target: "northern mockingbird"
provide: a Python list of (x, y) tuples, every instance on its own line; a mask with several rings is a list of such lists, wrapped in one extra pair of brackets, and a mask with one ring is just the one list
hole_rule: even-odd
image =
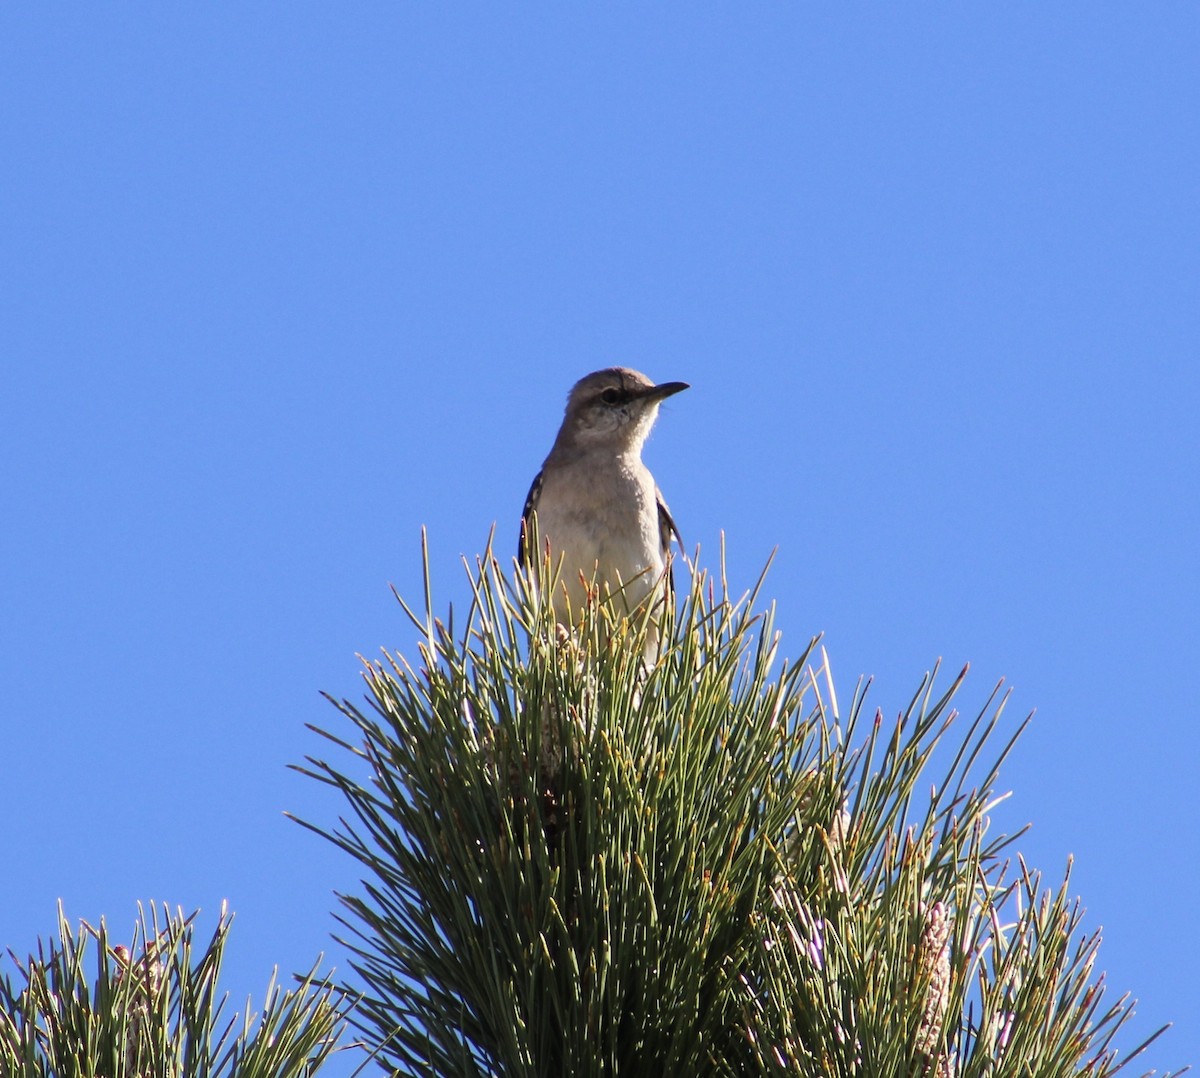
[(664, 399), (690, 387), (681, 381), (655, 385), (643, 373), (617, 366), (587, 375), (570, 392), (563, 421), (552, 448), (530, 489), (523, 511), (518, 557), (523, 564), (531, 564), (540, 552), (531, 550), (531, 519), (536, 512), (537, 535), (543, 548), (549, 548), (553, 568), (562, 567), (553, 602), (559, 624), (569, 624), (571, 612), (579, 613), (588, 588), (596, 585), (601, 596), (620, 595), (626, 613), (634, 610), (657, 589), (664, 603), (671, 587), (668, 558), (672, 537), (683, 542), (653, 477), (640, 455)]

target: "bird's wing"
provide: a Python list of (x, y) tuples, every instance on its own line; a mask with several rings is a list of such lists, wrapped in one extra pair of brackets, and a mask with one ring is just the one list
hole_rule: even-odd
[(656, 487), (656, 495), (661, 547), (664, 558), (669, 554), (672, 537), (682, 547), (683, 543), (682, 538), (660, 490)]
[(669, 595), (674, 596), (674, 578), (673, 569), (670, 564), (669, 558), (672, 536), (682, 549), (683, 545), (683, 540), (660, 490), (656, 486), (656, 496), (661, 548), (664, 560), (668, 563), (667, 583)]
[(527, 532), (530, 527), (531, 517), (537, 507), (543, 487), (544, 470), (539, 472), (534, 479), (529, 491), (523, 508), (518, 545), (518, 560), (524, 565), (527, 560)]

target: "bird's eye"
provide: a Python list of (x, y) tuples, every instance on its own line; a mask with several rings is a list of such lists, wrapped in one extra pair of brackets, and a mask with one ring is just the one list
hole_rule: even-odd
[(620, 402), (620, 393), (615, 388), (608, 388), (601, 395), (601, 400), (608, 405), (614, 405)]

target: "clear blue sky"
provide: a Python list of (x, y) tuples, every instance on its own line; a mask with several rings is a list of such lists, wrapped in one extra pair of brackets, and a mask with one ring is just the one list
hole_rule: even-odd
[(1139, 996), (1138, 1032), (1175, 1020), (1153, 1063), (1200, 1063), (1196, 655), (1200, 633), (1200, 7), (1191, 3), (525, 6), (219, 4), (158, 7), (7, 5), (0, 11), (0, 453), (0, 682), (3, 686), (0, 945), (27, 950), (64, 899), (69, 915), (129, 925), (138, 898), (238, 912), (226, 987), (260, 997), (272, 964), (302, 968), (329, 945), (331, 890), (354, 886), (353, 868), (281, 813), (331, 820), (338, 802), (284, 767), (320, 745), (302, 724), (337, 724), (317, 690), (358, 696), (356, 654), (412, 644), (387, 585), (419, 598), (419, 527), (428, 525), (440, 602), (462, 597), (458, 557), (479, 552), (494, 521), (508, 550), (528, 484), (553, 438), (567, 388), (586, 371), (618, 362), (694, 386), (667, 406), (647, 454), (686, 537), (710, 562), (725, 531), (734, 585), (746, 585), (778, 544), (769, 587), (792, 655), (821, 631), (845, 694), (864, 672), (883, 711), (897, 712), (932, 662), (973, 665), (964, 704), (977, 706), (1000, 676), (1015, 686), (1009, 714), (1038, 713), (1002, 778), (1014, 792), (997, 826), (1035, 825), (1019, 848), (1055, 881), (1070, 854), (1113, 992)]

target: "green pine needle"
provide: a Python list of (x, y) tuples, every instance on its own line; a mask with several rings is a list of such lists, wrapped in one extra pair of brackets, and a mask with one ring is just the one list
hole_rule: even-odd
[(531, 574), (499, 564), (489, 552), (469, 570), (472, 599), (465, 620), (435, 617), (427, 572), (423, 613), (403, 607), (421, 636), (416, 662), (391, 654), (365, 666), (369, 708), (336, 702), (350, 729), (323, 734), (335, 755), (310, 759), (302, 771), (341, 792), (350, 811), (332, 827), (306, 824), (352, 856), (365, 874), (360, 892), (340, 898), (361, 999), (350, 1020), (397, 1075), (569, 1075), (1110, 1076), (1147, 1046), (1117, 1056), (1116, 1037), (1132, 1013), (1128, 998), (1104, 1009), (1094, 938), (1083, 939), (1066, 884), (1049, 893), (1021, 861), (1014, 876), (1007, 859), (1015, 837), (991, 832), (998, 771), (1025, 723), (996, 750), (1005, 696), (997, 689), (970, 723), (953, 710), (966, 670), (943, 691), (929, 674), (897, 720), (867, 709), (865, 684), (840, 715), (828, 662), (814, 640), (792, 664), (782, 660), (771, 609), (756, 609), (759, 588), (739, 600), (698, 571), (668, 627), (589, 603), (569, 631), (556, 625), (547, 597), (557, 585), (548, 561)]

